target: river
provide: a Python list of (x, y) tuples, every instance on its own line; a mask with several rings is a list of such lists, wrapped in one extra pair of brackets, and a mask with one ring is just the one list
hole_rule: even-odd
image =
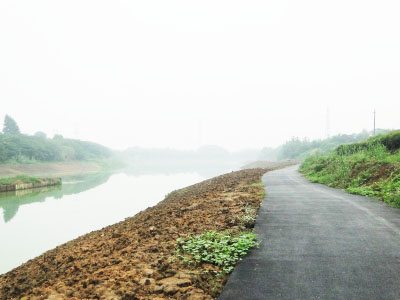
[(230, 171), (231, 169), (224, 167), (205, 171), (163, 172), (138, 172), (134, 170), (111, 174), (107, 173), (100, 173), (63, 178), (63, 183), (61, 187), (53, 187), (6, 193), (0, 193), (0, 237), (1, 244), (0, 251), (0, 274), (4, 273), (41, 254), (53, 248), (79, 236), (115, 223), (135, 215), (140, 211), (156, 204), (172, 191)]

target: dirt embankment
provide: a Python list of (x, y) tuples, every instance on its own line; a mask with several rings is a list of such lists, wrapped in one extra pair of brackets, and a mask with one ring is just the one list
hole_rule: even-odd
[(5, 183), (7, 184), (0, 183), (0, 192), (6, 192), (22, 190), (51, 186), (57, 185), (61, 185), (62, 183), (62, 179), (60, 178), (34, 178), (34, 182), (28, 182), (23, 180), (16, 177), (13, 181), (12, 183)]
[(62, 162), (58, 163), (46, 163), (24, 164), (0, 164), (0, 177), (10, 177), (18, 175), (43, 176), (63, 176), (80, 174), (84, 174), (93, 172), (97, 172), (101, 170), (100, 166), (90, 162)]
[(226, 174), (171, 193), (159, 204), (119, 223), (88, 234), (54, 249), (5, 274), (0, 276), (0, 299), (102, 299), (106, 300), (163, 299), (214, 299), (220, 292), (228, 277), (217, 278), (213, 271), (220, 271), (219, 267), (207, 264), (197, 265), (187, 265), (175, 256), (176, 239), (192, 234), (199, 234), (211, 230), (243, 230), (242, 226), (238, 220), (248, 205), (258, 209), (263, 198), (263, 187), (257, 184), (267, 169), (251, 169)]

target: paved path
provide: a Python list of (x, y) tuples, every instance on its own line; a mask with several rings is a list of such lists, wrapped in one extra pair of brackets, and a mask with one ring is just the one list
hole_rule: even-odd
[(286, 300), (359, 300), (400, 300), (400, 209), (392, 208), (379, 201), (353, 195), (321, 185), (309, 183), (296, 170), (296, 166), (268, 173), (262, 178), (266, 186), (267, 195), (259, 212), (255, 229), (261, 243), (259, 248), (252, 251), (237, 267), (231, 276), (219, 299), (242, 300), (275, 299)]

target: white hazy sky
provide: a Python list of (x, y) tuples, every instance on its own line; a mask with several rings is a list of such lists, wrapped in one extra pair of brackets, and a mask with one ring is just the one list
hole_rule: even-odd
[(82, 1), (35, 1), (1, 0), (0, 5), (0, 119), (7, 113), (17, 120), (22, 132), (31, 134), (40, 130), (51, 136), (56, 132), (68, 137), (94, 141), (116, 149), (122, 149), (131, 146), (192, 148), (205, 144), (217, 144), (233, 150), (252, 147), (277, 146), (293, 136), (319, 138), (326, 136), (326, 110), (330, 108), (330, 134), (351, 133), (373, 128), (373, 109), (377, 109), (377, 125), (381, 128), (400, 128), (400, 2), (396, 0), (347, 0), (325, 1), (318, 0), (224, 1), (151, 1)]

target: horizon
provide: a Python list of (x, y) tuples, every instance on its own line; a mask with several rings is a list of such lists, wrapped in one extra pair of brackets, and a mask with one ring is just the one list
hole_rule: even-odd
[(233, 151), (251, 148), (276, 147), (293, 137), (319, 139), (341, 133), (346, 134), (373, 129), (373, 111), (377, 110), (377, 128), (399, 129), (400, 91), (397, 87), (400, 77), (400, 41), (394, 38), (400, 25), (396, 12), (400, 9), (400, 4), (393, 0), (387, 1), (385, 6), (360, 0), (326, 3), (310, 0), (299, 3), (291, 0), (276, 2), (251, 1), (244, 6), (241, 1), (201, 2), (173, 1), (166, 3), (158, 0), (141, 3), (122, 1), (117, 3), (106, 1), (70, 1), (66, 4), (58, 1), (41, 1), (33, 3), (26, 1), (3, 1), (0, 6), (0, 36), (3, 42), (0, 52), (0, 94), (3, 110), (0, 119), (7, 113), (15, 119), (24, 133), (31, 134), (41, 130), (49, 136), (57, 134), (70, 138), (92, 141), (114, 149), (123, 149), (134, 146), (185, 149), (195, 149), (202, 145), (217, 145)]
[[(312, 139), (308, 137), (303, 137), (293, 136), (282, 143), (276, 146), (265, 146), (248, 148), (230, 149), (221, 145), (215, 144), (203, 144), (196, 147), (190, 148), (176, 148), (169, 146), (149, 147), (138, 145), (128, 146), (122, 149), (116, 149), (100, 143), (90, 140), (84, 140), (77, 138), (73, 138), (66, 136), (59, 132), (55, 133), (51, 137), (47, 132), (40, 130), (33, 133), (20, 132), (23, 135), (30, 135), (32, 136), (39, 132), (46, 134), (46, 138), (53, 139), (56, 135), (60, 135), (64, 138), (69, 139), (75, 139), (88, 142), (93, 142), (106, 147), (113, 151), (125, 151), (138, 148), (138, 149), (153, 150), (162, 150), (185, 151), (197, 151), (203, 148), (212, 147), (216, 147), (228, 151), (229, 153), (233, 153), (249, 151), (260, 151), (267, 148), (270, 149), (277, 149), (286, 143), (294, 139), (297, 139), (301, 141), (307, 141), (312, 142), (328, 140), (335, 137), (343, 135), (356, 135), (366, 132), (370, 138), (373, 134), (374, 130), (363, 129), (359, 132), (345, 133), (338, 133), (333, 135)], [(400, 129), (375, 128), (377, 132), (382, 131), (394, 131)], [(4, 116), (8, 115), (10, 117), (15, 121), (16, 121), (11, 115), (5, 114)], [(0, 131), (1, 135), (4, 132)]]

